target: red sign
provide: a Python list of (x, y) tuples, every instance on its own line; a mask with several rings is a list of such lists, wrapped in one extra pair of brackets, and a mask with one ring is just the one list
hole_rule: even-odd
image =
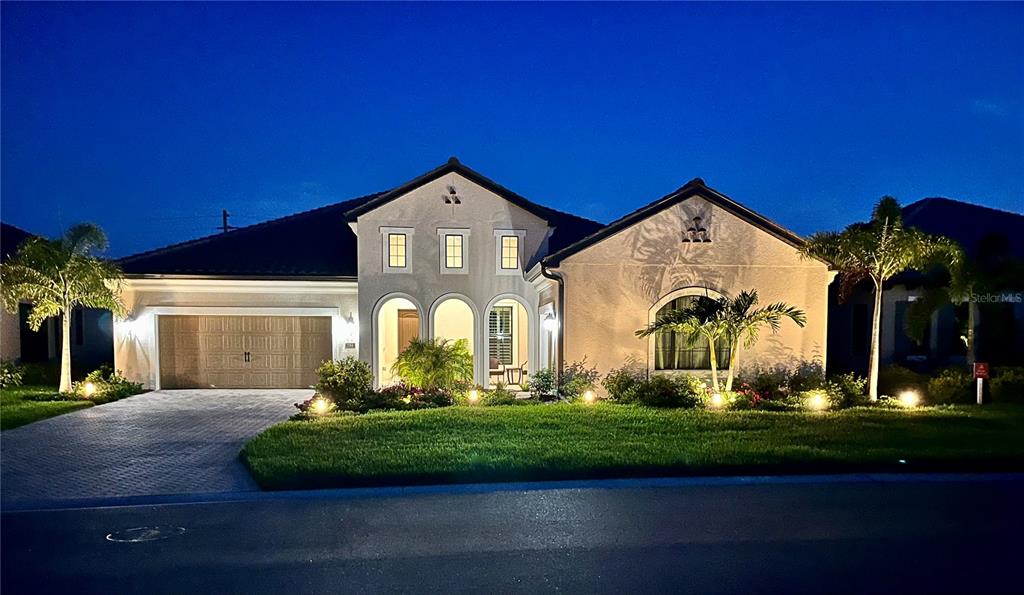
[(974, 363), (974, 379), (989, 379), (989, 363)]

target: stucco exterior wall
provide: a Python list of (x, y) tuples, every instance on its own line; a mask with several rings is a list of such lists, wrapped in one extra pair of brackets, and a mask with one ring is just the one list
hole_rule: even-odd
[(142, 383), (148, 388), (157, 388), (159, 379), (157, 317), (162, 314), (244, 315), (330, 315), (333, 321), (332, 330), (335, 358), (358, 353), (358, 337), (355, 328), (358, 309), (355, 282), (333, 281), (263, 281), (138, 279), (127, 281), (122, 296), (129, 314), (126, 320), (114, 320), (114, 366), (131, 379)]
[(13, 361), (21, 358), (20, 334), (19, 319), (18, 315), (9, 312), (4, 308), (0, 307), (0, 360), (7, 361)]
[[(357, 217), (360, 338), (360, 358), (371, 363), (379, 376), (381, 366), (374, 347), (375, 308), (389, 296), (398, 295), (411, 299), (420, 309), (420, 337), (430, 337), (430, 319), (432, 308), (445, 296), (454, 295), (468, 303), (475, 313), (477, 355), (475, 364), (478, 383), (486, 383), (488, 374), (486, 323), (489, 308), (498, 298), (517, 297), (533, 320), (529, 321), (529, 353), (536, 354), (538, 294), (533, 285), (525, 280), (521, 270), (511, 274), (498, 274), (495, 230), (517, 230), (525, 233), (520, 242), (520, 261), (522, 267), (546, 244), (549, 230), (546, 222), (486, 189), (452, 172)], [(469, 229), (464, 248), (467, 270), (465, 274), (442, 273), (441, 250), (438, 229)], [(407, 247), (409, 272), (385, 272), (382, 228), (412, 228)], [(449, 185), (455, 186), (461, 205), (447, 205), (442, 201)], [(535, 368), (536, 356), (528, 356), (530, 370)]]
[[(794, 247), (701, 198), (693, 197), (662, 211), (565, 259), (557, 269), (565, 279), (565, 313), (563, 318), (566, 363), (585, 358), (603, 374), (631, 358), (653, 370), (649, 355), (650, 339), (635, 337), (634, 332), (649, 323), (652, 306), (674, 291), (690, 287), (706, 287), (729, 296), (748, 289), (757, 289), (761, 305), (782, 301), (806, 311), (808, 324), (802, 329), (787, 320), (777, 336), (765, 329), (757, 346), (740, 351), (741, 365), (755, 363), (792, 365), (802, 360), (825, 362), (827, 319), (827, 289), (833, 275), (824, 263), (802, 258)], [(682, 243), (682, 232), (696, 215), (701, 217), (713, 241), (705, 243)]]

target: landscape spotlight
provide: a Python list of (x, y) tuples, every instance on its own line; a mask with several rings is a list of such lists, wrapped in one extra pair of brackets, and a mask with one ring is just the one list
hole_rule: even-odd
[(322, 398), (315, 399), (313, 404), (314, 410), (317, 414), (325, 414), (329, 406), (327, 401)]
[(583, 398), (586, 403), (590, 404), (594, 402), (596, 398), (594, 393), (591, 389), (584, 392)]
[(809, 398), (807, 403), (810, 408), (814, 410), (823, 410), (827, 408), (827, 401), (824, 395), (819, 391), (815, 391)]
[(477, 389), (473, 389), (469, 391), (468, 399), (469, 403), (476, 403), (479, 398), (479, 393)]
[(716, 392), (711, 395), (710, 403), (712, 407), (716, 408), (720, 408), (723, 404), (723, 397), (720, 393)]
[(915, 391), (911, 390), (907, 390), (900, 393), (899, 398), (900, 404), (905, 407), (912, 408), (918, 406), (920, 402), (919, 394)]
[(86, 382), (84, 386), (84, 393), (86, 397), (92, 396), (96, 391), (96, 387), (94, 383), (90, 382)]

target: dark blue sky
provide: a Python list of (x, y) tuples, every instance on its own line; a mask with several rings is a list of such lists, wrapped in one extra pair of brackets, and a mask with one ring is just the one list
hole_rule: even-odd
[(941, 194), (1014, 211), (1024, 210), (1024, 4), (785, 5), (775, 4), (374, 4), (2, 4), (2, 219), (46, 235), (79, 220), (94, 220), (106, 228), (119, 255), (211, 233), (227, 207), (238, 225), (252, 223), (394, 186), (457, 155), (468, 165), (535, 201), (607, 222), (701, 175), (710, 185), (802, 234), (864, 218), (877, 197), (889, 193), (905, 202)]

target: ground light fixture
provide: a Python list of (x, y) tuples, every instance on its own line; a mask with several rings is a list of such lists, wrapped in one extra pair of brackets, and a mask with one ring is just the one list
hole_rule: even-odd
[(91, 397), (96, 391), (96, 387), (94, 383), (90, 382), (86, 382), (84, 386), (84, 393), (86, 397)]
[(469, 391), (468, 398), (468, 403), (472, 404), (476, 403), (479, 399), (479, 392), (476, 388)]
[(594, 403), (596, 399), (595, 393), (591, 390), (586, 390), (583, 395), (583, 399), (585, 403), (590, 404)]
[(326, 400), (322, 398), (318, 398), (314, 400), (313, 405), (314, 411), (318, 414), (323, 414), (327, 412), (329, 406)]
[(917, 407), (920, 403), (920, 395), (915, 391), (911, 390), (907, 390), (900, 393), (899, 397), (899, 401), (902, 406), (909, 408)]
[(807, 406), (811, 409), (820, 411), (826, 409), (828, 404), (823, 392), (817, 391), (810, 395), (807, 401)]
[(717, 392), (712, 394), (710, 399), (710, 403), (713, 408), (721, 408), (724, 402), (723, 395)]

